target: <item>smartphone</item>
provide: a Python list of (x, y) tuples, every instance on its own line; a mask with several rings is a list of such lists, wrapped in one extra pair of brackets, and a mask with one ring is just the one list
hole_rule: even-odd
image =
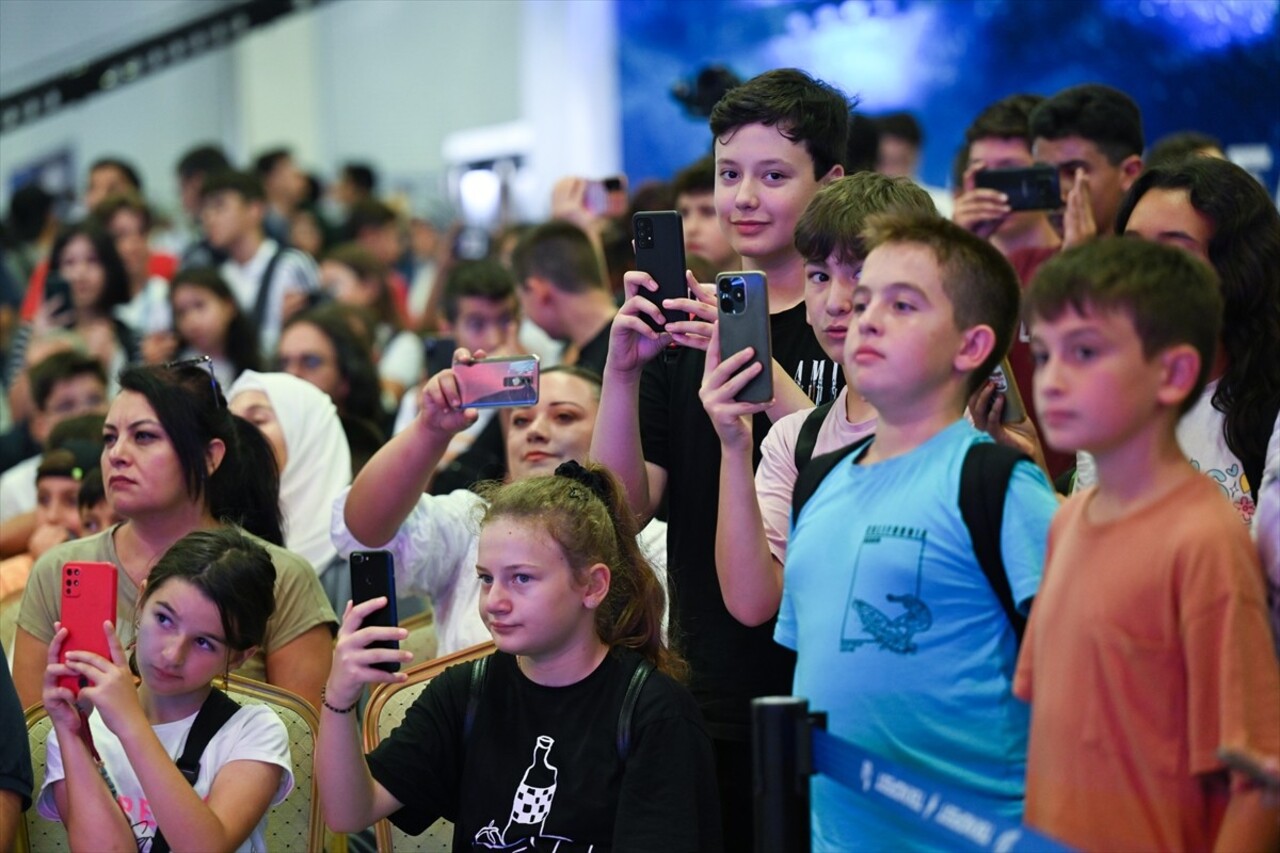
[(1026, 168), (985, 169), (975, 173), (974, 178), (975, 187), (994, 189), (1006, 194), (1011, 210), (1053, 210), (1062, 206), (1058, 173), (1053, 166), (1039, 165)]
[(626, 177), (621, 175), (615, 175), (598, 180), (588, 181), (584, 196), (584, 206), (591, 212), (601, 216), (615, 217), (623, 215), (626, 211), (628, 203)]
[[(995, 383), (996, 393), (1004, 397), (1005, 403), (1001, 415), (1001, 423), (1014, 423), (1022, 421), (1026, 416), (1026, 410), (1007, 358), (1005, 358), (993, 371), (990, 378)], [(994, 394), (991, 401), (993, 406), (996, 398)]]
[(719, 316), (720, 353), (722, 360), (748, 347), (755, 348), (753, 362), (762, 364), (762, 371), (734, 398), (740, 402), (765, 402), (773, 398), (771, 342), (766, 274), (760, 271), (724, 272), (717, 275), (717, 296)]
[[(356, 551), (350, 555), (350, 566), (353, 604), (359, 604), (365, 601), (382, 596), (386, 597), (387, 605), (371, 613), (365, 617), (362, 627), (398, 627), (394, 573), (394, 562), (391, 552), (384, 550)], [(370, 648), (399, 649), (398, 640), (372, 641)], [(397, 672), (401, 666), (398, 661), (375, 663), (375, 668), (390, 672)]]
[(453, 369), (461, 392), (463, 408), (504, 407), (521, 407), (535, 404), (539, 397), (539, 359), (537, 355), (522, 355), (510, 357), (496, 357), (454, 364)]
[(1218, 757), (1229, 768), (1243, 774), (1253, 782), (1271, 791), (1280, 792), (1280, 775), (1275, 771), (1268, 771), (1254, 758), (1248, 754), (1226, 747), (1218, 749)]
[(434, 335), (426, 335), (423, 339), (426, 374), (429, 377), (452, 366), (453, 355), (457, 347), (456, 341), (453, 337)]
[[(60, 661), (65, 663), (67, 652), (72, 650), (89, 651), (111, 660), (111, 654), (103, 627), (104, 622), (116, 623), (117, 571), (115, 564), (102, 562), (67, 562), (62, 569), (62, 580), (60, 621), (69, 631), (61, 650)], [(76, 696), (81, 688), (89, 684), (84, 676), (61, 676), (58, 685), (69, 688)]]
[(50, 269), (46, 277), (43, 298), (46, 303), (51, 303), (57, 301), (59, 315), (63, 318), (62, 326), (69, 328), (74, 322), (72, 307), (72, 301), (69, 282), (57, 271)]
[[(657, 292), (641, 290), (641, 294), (661, 307), (663, 299), (688, 297), (688, 291), (682, 220), (678, 211), (644, 211), (634, 214), (633, 221), (637, 269), (649, 274), (658, 284)], [(689, 319), (685, 312), (663, 309), (667, 323)], [(659, 329), (646, 315), (645, 319), (652, 328)]]

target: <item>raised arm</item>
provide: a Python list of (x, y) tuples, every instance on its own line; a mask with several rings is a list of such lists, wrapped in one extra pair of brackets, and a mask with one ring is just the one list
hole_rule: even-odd
[(712, 333), (699, 395), (721, 442), (720, 477), (715, 549), (717, 574), (727, 609), (738, 621), (750, 626), (762, 624), (777, 613), (782, 597), (782, 564), (771, 554), (755, 487), (752, 453), (753, 449), (752, 416), (769, 408), (773, 403), (738, 403), (733, 397), (762, 369), (758, 363), (750, 363), (753, 355), (751, 349), (741, 350), (720, 363), (718, 329)]
[[(355, 479), (345, 505), (344, 520), (355, 539), (372, 547), (379, 547), (391, 539), (424, 492), (432, 474), (445, 452), (453, 435), (475, 421), (475, 411), (461, 409), (461, 396), (453, 370), (444, 370), (431, 377), (423, 388), (421, 412), (412, 424), (394, 437), (373, 456)], [(455, 362), (472, 359), (472, 354), (460, 348), (455, 355)], [(478, 350), (473, 357), (482, 358), (485, 354)]]

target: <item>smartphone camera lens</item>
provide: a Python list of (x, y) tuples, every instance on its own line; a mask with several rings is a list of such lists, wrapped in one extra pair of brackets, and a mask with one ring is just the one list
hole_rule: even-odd
[(720, 308), (722, 313), (729, 314), (733, 313), (734, 309), (734, 304), (731, 298), (726, 295), (722, 295), (720, 299)]
[(745, 290), (743, 286), (735, 284), (732, 290), (732, 297), (737, 302), (745, 302)]

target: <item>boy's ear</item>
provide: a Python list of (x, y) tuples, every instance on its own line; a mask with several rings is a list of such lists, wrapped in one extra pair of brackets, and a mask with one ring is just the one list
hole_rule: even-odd
[(218, 470), (225, 456), (226, 450), (225, 443), (220, 439), (213, 439), (208, 444), (206, 450), (206, 461), (207, 473), (210, 477)]
[(996, 343), (996, 336), (994, 331), (989, 325), (981, 324), (962, 331), (961, 345), (953, 360), (953, 365), (956, 371), (962, 373), (970, 373), (978, 369), (989, 357)]
[(844, 168), (842, 164), (837, 163), (833, 165), (829, 171), (819, 180), (819, 183), (824, 186), (844, 176), (845, 172)]
[(551, 282), (542, 276), (534, 275), (530, 275), (525, 278), (523, 285), (532, 301), (536, 303), (547, 303), (554, 293), (555, 289)]
[(597, 563), (587, 569), (585, 582), (582, 593), (584, 606), (588, 609), (596, 609), (601, 605), (607, 596), (611, 582), (611, 573), (609, 567), (602, 563)]
[(1181, 406), (1193, 389), (1199, 376), (1202, 362), (1198, 350), (1190, 344), (1175, 344), (1163, 350), (1156, 357), (1161, 367), (1161, 383), (1157, 391), (1157, 401), (1163, 405), (1175, 408)]

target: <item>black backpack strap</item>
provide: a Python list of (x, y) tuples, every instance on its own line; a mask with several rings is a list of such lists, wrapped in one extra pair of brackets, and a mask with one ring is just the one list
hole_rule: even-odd
[(833, 399), (809, 411), (801, 426), (794, 451), (794, 458), (797, 471), (801, 470), (806, 466), (813, 456), (820, 430), (823, 423), (834, 402)]
[(468, 698), (464, 720), (464, 741), (469, 737), (479, 706), (485, 682), (490, 656), (485, 656), (471, 661)]
[[(223, 692), (215, 687), (210, 692), (200, 709), (188, 734), (184, 749), (176, 764), (190, 785), (194, 786), (199, 775), (200, 761), (208, 744), (221, 728), (240, 710), (241, 706)], [(170, 847), (158, 826), (151, 847), (152, 853), (169, 853)]]
[(646, 658), (641, 658), (630, 679), (620, 710), (617, 731), (617, 750), (620, 760), (625, 762), (628, 756), (630, 747), (632, 723), (634, 712), (644, 686), (655, 667), (653, 663)]
[(270, 290), (274, 275), (280, 260), (287, 250), (282, 245), (271, 257), (260, 279), (253, 311), (253, 317), (259, 329), (264, 328)]
[(866, 448), (874, 436), (869, 437), (837, 450), (814, 457), (806, 464), (798, 469), (798, 475), (794, 485), (792, 499), (792, 514), (793, 524), (799, 517), (802, 508), (828, 474), (846, 458)]
[(971, 446), (964, 459), (961, 475), (959, 499), (960, 511), (973, 543), (976, 558), (1010, 623), (1020, 647), (1027, 619), (1017, 610), (1002, 557), (1001, 536), (1005, 499), (1014, 468), (1020, 460), (1032, 461), (1024, 454), (1011, 448), (991, 442), (981, 442)]

